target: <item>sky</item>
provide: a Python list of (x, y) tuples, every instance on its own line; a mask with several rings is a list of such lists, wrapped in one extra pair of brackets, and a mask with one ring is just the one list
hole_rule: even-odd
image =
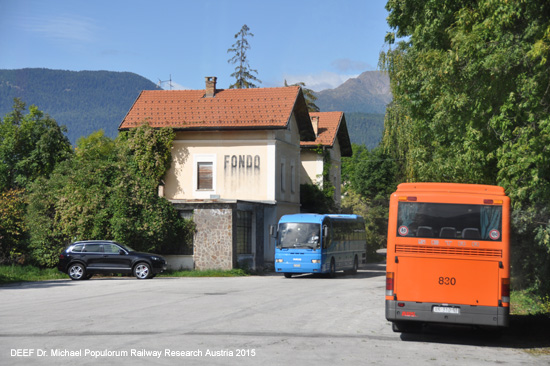
[(335, 87), (365, 71), (377, 70), (379, 53), (385, 49), (384, 37), (390, 30), (387, 21), (386, 0), (151, 0), (0, 0), (0, 69), (41, 68), (78, 71), (87, 70), (103, 70), (135, 73), (161, 85), (163, 89), (175, 89), (204, 89), (206, 76), (217, 76), (217, 88), (226, 88), (235, 81), (231, 76), (236, 66), (227, 62), (234, 55), (227, 51), (236, 41), (235, 36), (246, 23), (253, 35), (248, 38), (250, 48), (246, 54), (250, 67), (258, 72), (255, 76), (261, 80), (258, 87), (276, 87), (303, 81), (308, 88), (318, 91)]

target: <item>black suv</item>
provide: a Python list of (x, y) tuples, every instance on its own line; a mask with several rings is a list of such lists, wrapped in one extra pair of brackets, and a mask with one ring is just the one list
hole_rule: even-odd
[(67, 273), (72, 280), (79, 280), (88, 279), (93, 275), (99, 273), (116, 273), (133, 274), (139, 279), (145, 279), (152, 278), (157, 274), (163, 272), (167, 267), (167, 263), (164, 257), (154, 254), (136, 252), (130, 247), (111, 241), (78, 241), (73, 243), (63, 250), (59, 257), (58, 269), (63, 273)]

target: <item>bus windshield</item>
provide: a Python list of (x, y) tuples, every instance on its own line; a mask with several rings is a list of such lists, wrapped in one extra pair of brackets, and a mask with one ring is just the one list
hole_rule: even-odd
[(502, 206), (488, 205), (432, 203), (410, 202), (398, 202), (398, 213), (397, 236), (411, 236), (431, 238), (459, 239), (502, 241)]
[(315, 249), (320, 247), (320, 225), (311, 223), (282, 223), (279, 227), (280, 239), (279, 248), (304, 248)]

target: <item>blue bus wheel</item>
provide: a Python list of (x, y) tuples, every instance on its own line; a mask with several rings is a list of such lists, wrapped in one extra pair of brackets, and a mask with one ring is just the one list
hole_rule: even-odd
[(331, 261), (330, 266), (330, 270), (329, 275), (332, 279), (333, 278), (336, 276), (336, 269), (334, 257)]

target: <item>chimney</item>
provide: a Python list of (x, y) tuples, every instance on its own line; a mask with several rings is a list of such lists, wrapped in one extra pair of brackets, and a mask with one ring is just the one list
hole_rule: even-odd
[(318, 134), (319, 116), (311, 116), (311, 121), (316, 138), (318, 135)]
[(217, 77), (205, 77), (206, 90), (205, 97), (209, 97), (210, 98), (215, 96), (216, 86)]

